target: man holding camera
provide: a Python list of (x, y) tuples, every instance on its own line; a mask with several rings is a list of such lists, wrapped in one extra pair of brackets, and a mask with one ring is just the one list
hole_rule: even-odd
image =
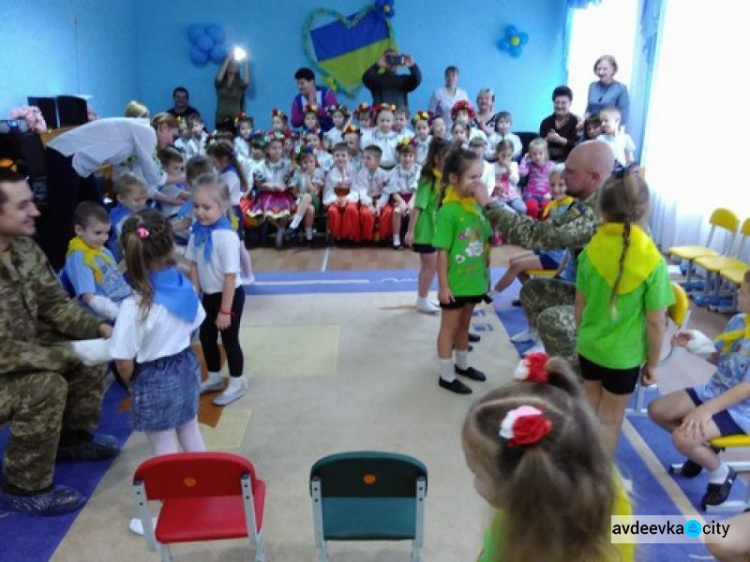
[[(393, 49), (388, 49), (364, 74), (362, 79), (364, 84), (371, 92), (373, 99), (373, 104), (385, 103), (408, 108), (408, 93), (415, 90), (420, 84), (422, 77), (419, 69), (411, 55), (399, 54)], [(397, 74), (398, 67), (405, 67), (409, 70), (409, 74)]]

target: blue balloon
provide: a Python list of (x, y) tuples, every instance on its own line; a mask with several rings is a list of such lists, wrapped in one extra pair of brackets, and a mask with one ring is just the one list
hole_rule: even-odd
[(511, 37), (517, 35), (518, 35), (518, 31), (516, 27), (511, 25), (510, 25), (506, 27), (505, 32), (505, 33), (507, 37)]
[(529, 37), (527, 33), (520, 33), (519, 35), (520, 45), (524, 45), (528, 43)]
[(204, 34), (204, 26), (200, 24), (191, 24), (188, 29), (188, 36), (191, 43), (194, 43), (198, 37)]
[(193, 63), (197, 65), (203, 65), (207, 63), (210, 56), (205, 52), (194, 46), (191, 49), (190, 54), (190, 58)]
[(208, 35), (204, 34), (201, 35), (195, 40), (194, 45), (199, 49), (205, 53), (209, 54), (214, 46), (214, 40)]
[(510, 41), (506, 38), (505, 38), (501, 40), (500, 39), (499, 46), (501, 50), (509, 51), (511, 47)]
[(220, 44), (215, 46), (210, 53), (210, 57), (212, 61), (218, 63), (222, 63), (225, 59), (227, 55), (227, 51), (225, 46)]
[(512, 57), (517, 58), (521, 56), (522, 52), (522, 48), (518, 45), (514, 46), (510, 49), (510, 53)]
[(216, 25), (210, 25), (206, 27), (206, 34), (210, 36), (216, 43), (222, 43), (225, 39), (225, 32), (220, 26)]

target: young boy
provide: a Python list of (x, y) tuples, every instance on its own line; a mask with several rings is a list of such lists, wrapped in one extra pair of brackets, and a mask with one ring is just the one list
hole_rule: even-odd
[(109, 212), (110, 223), (112, 227), (111, 232), (107, 246), (119, 262), (123, 257), (119, 242), (119, 239), (124, 221), (132, 214), (146, 208), (147, 196), (147, 187), (142, 179), (132, 173), (123, 173), (115, 183), (114, 192), (117, 203)]
[(512, 116), (510, 112), (506, 111), (502, 111), (497, 114), (496, 123), (496, 129), (495, 133), (491, 134), (489, 138), (489, 144), (492, 153), (499, 142), (508, 139), (513, 145), (513, 160), (520, 158), (522, 150), (522, 143), (519, 137), (511, 132), (512, 120)]
[(186, 156), (188, 159), (194, 156), (201, 155), (205, 155), (209, 137), (205, 130), (205, 123), (199, 115), (194, 115), (188, 120), (192, 136), (187, 145)]
[[(389, 179), (389, 174), (380, 167), (382, 151), (378, 146), (370, 145), (364, 149), (363, 154), (362, 168), (356, 175), (354, 181), (354, 190), (359, 194), (360, 208), (360, 214), (361, 236), (364, 241), (388, 240), (392, 235), (392, 208), (387, 204), (389, 199), (384, 189)], [(376, 233), (376, 220), (379, 224)]]
[(170, 147), (163, 150), (159, 155), (160, 160), (167, 177), (166, 183), (159, 188), (160, 193), (175, 202), (179, 202), (179, 204), (161, 203), (160, 208), (162, 214), (168, 218), (172, 218), (189, 198), (189, 192), (187, 188), (185, 176), (184, 157), (177, 149)]
[(396, 135), (397, 142), (404, 138), (411, 139), (415, 134), (408, 128), (409, 112), (406, 107), (399, 107), (394, 113), (393, 127), (392, 130)]
[(102, 206), (92, 202), (81, 202), (76, 208), (74, 214), (74, 227), (76, 236), (70, 241), (63, 271), (64, 276), (75, 296), (88, 306), (93, 312), (110, 322), (114, 322), (119, 311), (119, 304), (131, 294), (131, 290), (117, 266), (117, 262), (111, 252), (104, 247), (110, 232), (110, 217)]
[(620, 131), (620, 125), (621, 115), (619, 110), (615, 107), (610, 107), (602, 110), (599, 114), (601, 121), (601, 133), (597, 138), (597, 140), (607, 143), (613, 151), (617, 162), (623, 166), (631, 164), (634, 160), (635, 145), (631, 137), (626, 133)]
[(174, 141), (173, 146), (179, 151), (184, 154), (186, 154), (188, 150), (188, 145), (192, 137), (192, 133), (187, 119), (183, 118), (179, 118), (178, 121), (179, 133), (179, 137)]
[(358, 207), (359, 197), (357, 192), (352, 188), (353, 182), (353, 173), (349, 166), (347, 144), (341, 143), (334, 146), (333, 151), (334, 166), (327, 172), (323, 197), (323, 204), (327, 209), (330, 233), (335, 240), (346, 240), (356, 242), (360, 242), (360, 220)]

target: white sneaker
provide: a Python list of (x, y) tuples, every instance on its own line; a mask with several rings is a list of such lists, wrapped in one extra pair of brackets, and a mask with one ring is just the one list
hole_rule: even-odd
[(539, 338), (537, 330), (534, 328), (530, 328), (525, 330), (510, 337), (510, 341), (514, 343), (522, 343), (531, 341), (538, 342)]
[(247, 391), (247, 383), (243, 376), (239, 382), (235, 383), (231, 378), (228, 386), (222, 393), (213, 400), (213, 404), (219, 406), (225, 406), (243, 397)]
[(217, 391), (222, 389), (224, 385), (224, 380), (221, 375), (217, 376), (213, 376), (209, 374), (205, 381), (201, 381), (200, 394), (202, 394)]
[[(142, 522), (140, 518), (132, 518), (129, 525), (129, 530), (133, 533), (140, 536), (144, 536), (144, 530)], [(155, 530), (158, 519), (157, 517), (152, 517), (152, 525)]]
[(418, 298), (416, 303), (416, 307), (417, 311), (426, 314), (437, 314), (440, 310), (439, 306), (437, 306), (427, 298)]

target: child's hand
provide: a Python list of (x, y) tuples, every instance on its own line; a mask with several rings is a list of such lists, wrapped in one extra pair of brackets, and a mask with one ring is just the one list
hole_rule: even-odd
[(650, 367), (646, 363), (642, 369), (641, 378), (643, 386), (651, 386), (657, 382), (657, 367)]
[(697, 407), (685, 416), (678, 430), (683, 431), (689, 435), (689, 436), (705, 438), (707, 426), (712, 420), (713, 413), (710, 409), (706, 407), (706, 403)]
[(190, 198), (190, 192), (186, 191), (182, 191), (178, 196), (178, 200), (182, 202), (188, 201)]
[(455, 300), (449, 288), (445, 287), (446, 288), (439, 288), (438, 293), (438, 298), (441, 304), (452, 304)]
[(686, 347), (691, 340), (693, 339), (693, 335), (691, 331), (683, 330), (677, 332), (673, 337), (671, 341), (671, 345), (677, 347)]
[(215, 321), (216, 327), (220, 330), (224, 330), (230, 327), (231, 323), (231, 315), (219, 312)]
[(412, 248), (414, 240), (414, 236), (412, 232), (407, 232), (406, 236), (405, 234), (404, 242), (407, 247)]

